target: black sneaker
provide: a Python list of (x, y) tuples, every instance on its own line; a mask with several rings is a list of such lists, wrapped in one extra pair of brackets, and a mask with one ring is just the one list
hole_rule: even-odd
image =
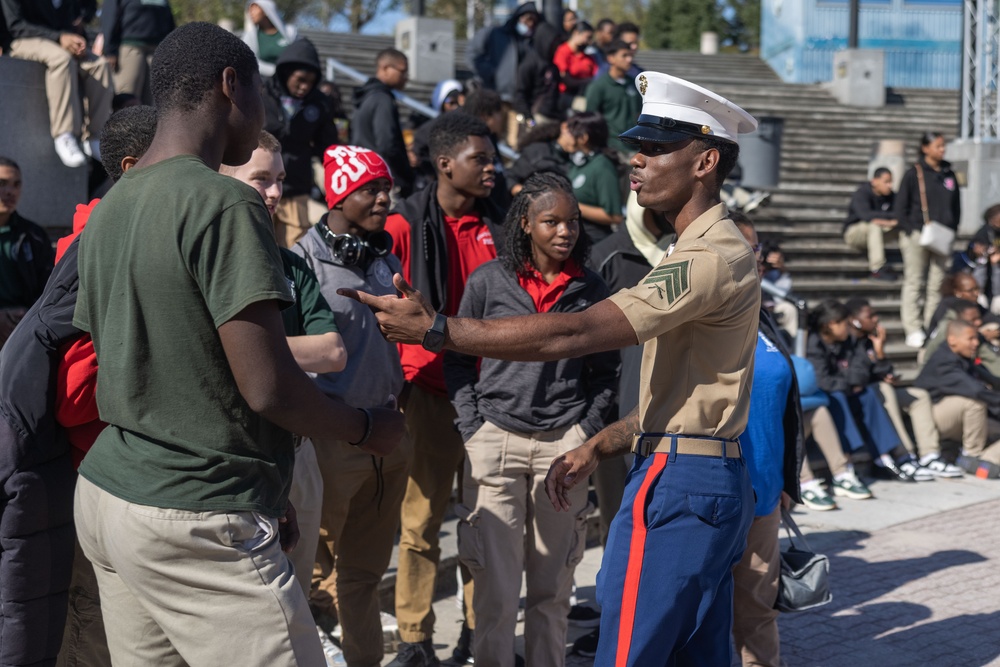
[(886, 265), (879, 269), (871, 272), (870, 277), (873, 280), (893, 282), (898, 280), (898, 275), (894, 272)]
[(568, 617), (569, 624), (577, 627), (592, 628), (600, 625), (600, 611), (584, 605), (573, 605), (570, 610)]
[(474, 632), (463, 622), (459, 638), (450, 658), (442, 662), (442, 667), (457, 667), (474, 664), (473, 641), (474, 643)]
[(400, 642), (396, 658), (386, 667), (440, 667), (440, 662), (434, 652), (432, 641), (429, 639), (419, 643)]
[(913, 476), (905, 471), (893, 461), (884, 461), (880, 467), (890, 479), (894, 479), (901, 482), (914, 483), (916, 482)]
[(580, 637), (572, 643), (571, 653), (584, 657), (591, 658), (596, 657), (597, 648), (599, 641), (600, 631), (599, 628), (587, 634)]
[(963, 455), (959, 455), (956, 461), (956, 466), (960, 468), (969, 474), (976, 475), (980, 462), (979, 458)]

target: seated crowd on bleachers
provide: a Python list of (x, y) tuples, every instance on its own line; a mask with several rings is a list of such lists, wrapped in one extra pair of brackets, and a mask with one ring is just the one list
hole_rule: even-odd
[[(568, 624), (592, 625), (598, 610), (572, 604), (574, 571), (586, 542), (587, 488), (581, 485), (571, 513), (554, 512), (541, 484), (551, 461), (631, 410), (637, 403), (641, 347), (546, 364), (485, 360), (385, 341), (370, 310), (338, 293), (340, 287), (394, 295), (393, 275), (400, 272), (441, 314), (480, 317), (580, 310), (642, 280), (677, 240), (669, 221), (639, 205), (627, 182), (634, 151), (617, 137), (635, 123), (643, 100), (635, 84), (640, 33), (635, 23), (589, 22), (568, 9), (560, 26), (546, 22), (532, 2), (521, 4), (506, 23), (476, 33), (468, 52), (474, 79), (441, 81), (428, 101), (439, 117), (410, 116), (395, 99), (409, 81), (408, 57), (393, 48), (379, 53), (348, 114), (311, 41), (299, 37), (270, 0), (247, 2), (243, 46), (218, 28), (175, 29), (168, 0), (104, 0), (96, 41), (89, 38), (92, 13), (78, 0), (2, 0), (3, 54), (44, 64), (54, 150), (67, 167), (103, 169), (112, 184), (104, 204), (80, 202), (75, 219), (28, 221), (17, 212), (21, 193), (46, 184), (22, 181), (20, 165), (32, 155), (0, 155), (0, 343), (7, 359), (47, 323), (24, 314), (59, 285), (79, 304), (49, 356), (54, 403), (37, 417), (47, 430), (67, 433), (66, 455), (79, 470), (76, 559), (70, 530), (61, 606), (71, 599), (61, 652), (85, 664), (110, 664), (111, 657), (150, 663), (170, 643), (192, 664), (211, 664), (228, 649), (184, 643), (194, 619), (167, 619), (154, 610), (178, 604), (185, 591), (148, 584), (168, 577), (145, 561), (181, 557), (149, 538), (152, 523), (128, 527), (128, 513), (104, 495), (152, 506), (164, 498), (191, 513), (204, 506), (191, 480), (211, 480), (222, 466), (277, 479), (291, 470), (288, 488), (301, 532), (279, 599), (297, 586), (299, 605), (281, 609), (301, 664), (314, 665), (321, 645), (330, 664), (377, 665), (384, 659), (379, 586), (398, 540), (395, 613), (401, 643), (395, 667), (434, 665), (434, 601), (442, 524), (451, 510), (457, 514), (465, 623), (451, 663), (512, 666), (522, 572), (527, 582), (525, 657), (528, 666), (563, 664)], [(807, 337), (804, 356), (793, 359), (801, 421), (811, 454), (795, 469), (805, 506), (818, 512), (874, 496), (869, 487), (879, 477), (909, 483), (972, 475), (995, 480), (1000, 468), (1000, 204), (985, 211), (985, 224), (962, 251), (946, 257), (920, 244), (926, 216), (955, 230), (962, 212), (941, 134), (929, 133), (920, 139), (921, 160), (899, 177), (880, 167), (847, 204), (844, 242), (866, 250), (872, 279), (894, 281), (885, 241), (898, 242), (903, 264), (901, 316), (906, 344), (919, 349), (920, 374), (903, 378), (893, 369), (884, 311), (864, 298), (825, 299), (804, 313), (794, 304), (792, 274), (775, 239), (756, 243), (766, 311), (774, 317), (781, 346), (790, 350), (801, 330)], [(191, 401), (225, 385), (207, 355), (202, 379), (177, 373), (169, 341), (142, 333), (144, 325), (171, 327), (148, 312), (103, 310), (108, 290), (155, 289), (155, 277), (126, 282), (131, 270), (76, 297), (76, 273), (93, 281), (101, 252), (126, 252), (158, 268), (185, 274), (207, 300), (202, 311), (191, 301), (184, 335), (201, 337), (233, 355), (227, 340), (273, 340), (265, 324), (221, 334), (252, 276), (202, 263), (209, 252), (249, 255), (275, 301), (296, 302), (281, 313), (283, 351), (273, 368), (305, 370), (312, 381), (281, 386), (318, 414), (344, 405), (361, 410), (368, 421), (340, 437), (295, 437), (294, 462), (277, 456), (261, 469), (205, 449), (197, 471), (172, 458), (128, 458), (143, 442), (127, 429), (102, 428), (127, 406), (154, 414), (157, 400), (185, 414), (183, 390), (143, 378), (143, 370), (200, 387)], [(204, 208), (196, 242), (178, 248), (178, 218), (141, 204), (164, 183), (180, 189), (215, 183), (224, 193), (215, 201), (172, 200), (181, 210)], [(264, 420), (233, 394), (231, 418), (239, 430), (214, 417), (219, 438), (266, 432), (278, 444), (294, 407), (275, 397)], [(604, 538), (622, 499), (625, 467), (608, 461), (593, 476)], [(142, 346), (149, 369), (102, 368), (114, 346)], [(130, 206), (145, 212), (158, 232), (138, 241), (121, 222)], [(175, 487), (148, 489), (142, 463), (177, 467)], [(114, 554), (94, 534), (134, 530), (135, 554)], [(161, 156), (188, 140), (186, 130), (212, 145), (145, 166), (144, 155)], [(246, 637), (238, 616), (227, 620), (233, 639), (255, 641), (262, 656), (286, 637)], [(163, 429), (164, 442), (185, 441), (184, 424), (149, 424), (142, 415), (133, 426)], [(214, 67), (226, 57), (237, 63), (222, 95), (214, 93)], [(253, 482), (231, 491), (273, 509)], [(182, 126), (197, 109), (212, 109), (214, 125)], [(71, 227), (74, 235), (59, 240), (58, 263), (46, 229)], [(229, 377), (240, 382), (270, 358), (254, 358)], [(197, 60), (198, 40), (211, 37), (214, 61)], [(247, 212), (251, 189), (264, 201), (268, 216)], [(248, 567), (257, 548), (283, 548), (245, 537)], [(22, 627), (25, 650), (48, 630)], [(753, 240), (753, 224), (733, 205), (734, 219)], [(158, 629), (136, 646), (130, 643), (144, 624)], [(593, 655), (593, 635), (574, 645), (581, 655)], [(241, 136), (259, 112), (263, 131)], [(83, 512), (85, 493), (102, 511)], [(189, 420), (214, 420), (194, 406)], [(42, 659), (55, 658), (59, 644), (41, 650)]]

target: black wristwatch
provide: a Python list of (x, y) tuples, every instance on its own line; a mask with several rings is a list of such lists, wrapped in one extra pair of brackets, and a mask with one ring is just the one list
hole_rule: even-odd
[(427, 350), (435, 353), (440, 352), (443, 347), (445, 340), (445, 330), (447, 322), (447, 317), (441, 313), (437, 313), (432, 325), (425, 333), (422, 343), (422, 347)]

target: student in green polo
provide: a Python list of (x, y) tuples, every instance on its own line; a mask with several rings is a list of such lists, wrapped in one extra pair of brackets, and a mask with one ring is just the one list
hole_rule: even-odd
[(608, 123), (599, 113), (583, 112), (572, 117), (563, 124), (563, 133), (572, 137), (573, 146), (567, 175), (573, 186), (583, 220), (583, 229), (594, 244), (612, 234), (612, 226), (623, 222), (621, 188), (618, 171), (618, 157), (608, 145)]
[(633, 127), (638, 117), (641, 106), (641, 98), (633, 82), (626, 75), (632, 65), (634, 53), (627, 42), (616, 39), (609, 46), (606, 56), (609, 67), (605, 73), (599, 76), (588, 86), (586, 94), (586, 109), (603, 115), (607, 121), (610, 137), (610, 146), (621, 153), (630, 155), (634, 153), (618, 139), (618, 135)]

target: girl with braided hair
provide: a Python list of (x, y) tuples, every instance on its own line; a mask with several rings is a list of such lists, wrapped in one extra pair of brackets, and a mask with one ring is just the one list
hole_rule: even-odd
[[(544, 480), (551, 460), (581, 444), (602, 429), (617, 386), (618, 353), (612, 351), (552, 362), (511, 362), (446, 353), (445, 382), (459, 418), (455, 421), (467, 448), (464, 504), (459, 506), (459, 554), (474, 576), (476, 623), (474, 649), (477, 664), (513, 667), (515, 631), (522, 569), (526, 575), (525, 664), (563, 666), (573, 572), (582, 556), (586, 542), (587, 484), (574, 487), (573, 512), (557, 512), (545, 495)], [(499, 259), (483, 264), (470, 276), (457, 316), (491, 318), (540, 312), (579, 312), (607, 297), (609, 291), (600, 276), (584, 267), (590, 244), (581, 232), (579, 206), (568, 179), (554, 172), (540, 172), (527, 178), (507, 214), (505, 248)]]

